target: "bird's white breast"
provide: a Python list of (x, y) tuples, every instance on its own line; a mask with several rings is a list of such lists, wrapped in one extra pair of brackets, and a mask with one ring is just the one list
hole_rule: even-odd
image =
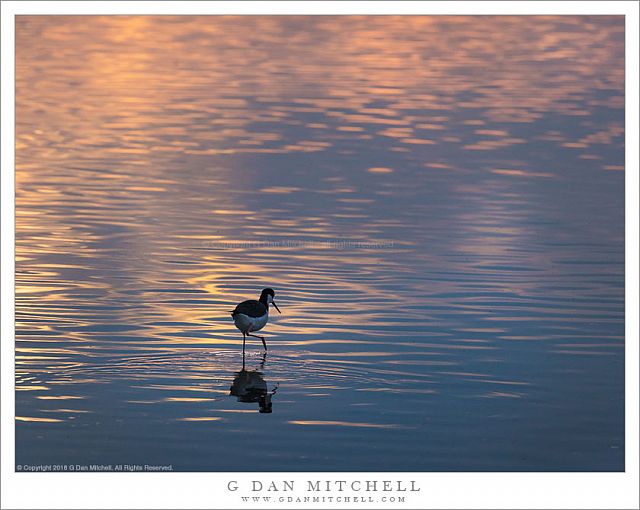
[(268, 318), (268, 313), (266, 313), (260, 317), (251, 317), (241, 313), (237, 313), (234, 317), (234, 322), (237, 328), (241, 331), (246, 332), (250, 332), (257, 331), (261, 329), (267, 324)]

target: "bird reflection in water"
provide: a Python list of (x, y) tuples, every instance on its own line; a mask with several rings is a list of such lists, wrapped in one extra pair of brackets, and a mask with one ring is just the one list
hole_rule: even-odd
[[(236, 396), (239, 402), (250, 403), (258, 403), (259, 413), (272, 413), (272, 397), (278, 389), (277, 384), (270, 392), (262, 372), (258, 370), (245, 370), (245, 363), (244, 352), (243, 354), (243, 363), (241, 371), (237, 372), (230, 388), (230, 395)], [(266, 354), (265, 352), (259, 365), (260, 370), (264, 368), (264, 364), (266, 360)]]

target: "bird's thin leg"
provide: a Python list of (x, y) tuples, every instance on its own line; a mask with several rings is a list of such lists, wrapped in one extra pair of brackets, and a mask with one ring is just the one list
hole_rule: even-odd
[(262, 341), (265, 351), (267, 350), (266, 341), (265, 343), (265, 338), (261, 336), (253, 335), (249, 333), (247, 333), (247, 336), (251, 336), (257, 338), (258, 338)]
[(244, 364), (245, 347), (246, 339), (246, 335), (243, 331), (243, 366)]

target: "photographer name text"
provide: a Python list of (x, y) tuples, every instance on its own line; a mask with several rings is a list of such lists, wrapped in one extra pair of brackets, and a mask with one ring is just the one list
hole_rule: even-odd
[(351, 481), (343, 480), (307, 480), (303, 482), (297, 482), (293, 480), (264, 481), (254, 480), (242, 484), (236, 480), (232, 480), (227, 483), (227, 489), (232, 492), (239, 491), (249, 491), (253, 493), (276, 492), (291, 492), (303, 490), (307, 492), (343, 492), (347, 491), (354, 492), (419, 492), (421, 489), (417, 485), (416, 481), (390, 480), (355, 480)]

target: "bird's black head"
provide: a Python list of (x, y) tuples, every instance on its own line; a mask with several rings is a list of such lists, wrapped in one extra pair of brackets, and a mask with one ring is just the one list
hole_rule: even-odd
[(259, 300), (266, 305), (273, 304), (277, 311), (280, 313), (280, 311), (278, 307), (275, 303), (274, 301), (275, 293), (273, 289), (269, 288), (266, 288), (262, 290), (261, 295)]
[(272, 299), (275, 297), (275, 293), (273, 289), (271, 288), (266, 288), (262, 290), (261, 294), (261, 298), (263, 298), (267, 299), (267, 296), (270, 295)]

